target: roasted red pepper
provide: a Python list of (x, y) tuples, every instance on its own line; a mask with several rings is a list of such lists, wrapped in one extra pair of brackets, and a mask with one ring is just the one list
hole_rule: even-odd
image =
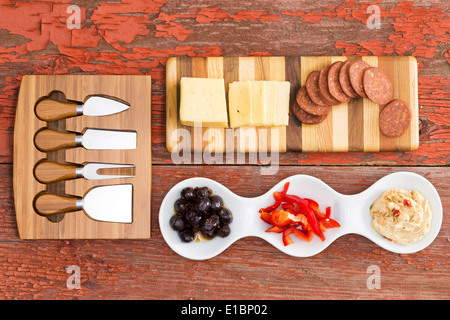
[(331, 211), (331, 207), (327, 207), (324, 214), (319, 209), (319, 205), (315, 200), (300, 197), (295, 195), (287, 194), (289, 186), (289, 181), (285, 184), (282, 192), (276, 191), (272, 194), (275, 200), (274, 204), (266, 208), (259, 209), (261, 219), (266, 222), (272, 225), (266, 232), (282, 233), (283, 242), (285, 246), (292, 244), (293, 242), (289, 235), (293, 233), (299, 238), (305, 241), (311, 241), (315, 233), (323, 242), (325, 239), (323, 233), (326, 229), (340, 227), (338, 222), (330, 218)]
[(267, 223), (271, 224), (270, 219), (270, 215), (271, 215), (270, 213), (265, 211), (261, 209), (260, 211), (261, 215), (260, 213), (260, 218)]
[(284, 227), (275, 226), (272, 226), (272, 227), (266, 230), (266, 232), (282, 233), (283, 232), (288, 228), (290, 228), (286, 226)]
[(292, 244), (293, 242), (289, 235), (293, 233), (299, 238), (303, 240), (308, 242), (312, 240), (312, 231), (305, 231), (307, 232), (302, 231), (295, 227), (288, 227), (283, 233), (283, 242), (285, 246)]
[(281, 204), (285, 195), (286, 195), (290, 183), (288, 182), (286, 182), (284, 186), (283, 190), (280, 195), (276, 200), (276, 202), (272, 205), (266, 208), (265, 209), (260, 209), (260, 213), (261, 211), (269, 212), (269, 213), (278, 208)]
[(293, 223), (297, 223), (304, 222), (304, 219), (302, 219), (303, 215), (296, 215), (289, 212), (285, 210), (275, 210), (271, 213), (270, 218), (270, 223), (275, 226), (281, 227), (286, 226)]
[(305, 210), (307, 219), (312, 231), (324, 242), (325, 238), (319, 226), (314, 212), (309, 205), (308, 201), (298, 196), (294, 195), (287, 194), (283, 197), (283, 201), (290, 203), (293, 203), (299, 206)]
[(330, 218), (324, 218), (320, 220), (319, 219), (318, 223), (321, 230), (324, 231), (327, 229), (333, 228), (340, 227), (340, 224), (336, 221)]

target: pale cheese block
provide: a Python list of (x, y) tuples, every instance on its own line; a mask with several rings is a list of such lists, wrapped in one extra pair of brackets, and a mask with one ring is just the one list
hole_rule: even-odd
[(251, 81), (242, 81), (240, 82), (233, 82), (229, 84), (229, 89), (228, 93), (229, 99), (229, 109), (228, 107), (230, 122), (230, 127), (233, 128), (248, 126), (252, 123), (252, 94)]
[(290, 82), (286, 81), (238, 81), (229, 84), (229, 105), (230, 127), (235, 128), (247, 126), (287, 126), (289, 122), (289, 110)]
[(214, 127), (228, 127), (228, 122), (227, 105), (225, 91), (224, 79), (198, 78), (182, 77), (180, 81), (180, 120), (182, 125), (189, 126)]

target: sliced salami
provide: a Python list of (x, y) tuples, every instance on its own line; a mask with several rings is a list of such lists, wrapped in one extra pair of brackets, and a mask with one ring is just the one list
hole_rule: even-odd
[(410, 124), (411, 120), (411, 113), (409, 105), (405, 102), (399, 99), (395, 99), (389, 103), (384, 107), (380, 113), (379, 118), (379, 126), (381, 131), (385, 136), (392, 137), (398, 137), (402, 135), (408, 128)]
[(298, 90), (296, 97), (296, 100), (300, 108), (301, 108), (306, 112), (310, 114), (317, 115), (324, 115), (328, 114), (331, 108), (330, 106), (320, 106), (314, 103), (310, 98), (307, 93), (306, 88), (307, 87), (303, 86)]
[(339, 61), (332, 63), (328, 71), (327, 79), (328, 81), (328, 89), (331, 95), (337, 100), (343, 103), (345, 103), (349, 102), (351, 98), (343, 91), (339, 82), (339, 73), (341, 68), (344, 63), (345, 62)]
[(339, 72), (339, 82), (343, 91), (344, 91), (346, 95), (352, 98), (358, 98), (359, 96), (355, 91), (352, 86), (350, 82), (349, 75), (349, 67), (352, 61), (353, 60), (346, 60), (341, 67), (340, 71)]
[(327, 104), (322, 100), (320, 96), (318, 83), (319, 79), (320, 71), (315, 70), (317, 71), (312, 71), (307, 78), (305, 86), (309, 97), (314, 103), (320, 106), (327, 106)]
[(319, 75), (319, 83), (318, 81), (319, 89), (319, 94), (321, 98), (326, 104), (331, 106), (340, 104), (340, 101), (339, 101), (332, 96), (329, 91), (328, 84), (328, 73), (330, 66), (325, 66), (327, 67), (322, 68)]
[(297, 120), (305, 124), (310, 124), (310, 125), (322, 123), (321, 122), (326, 119), (327, 115), (328, 114), (322, 115), (313, 115), (306, 112), (299, 106), (296, 100), (294, 100), (294, 102), (291, 107), (293, 113)]
[(364, 73), (367, 68), (370, 68), (370, 65), (364, 61), (360, 60), (355, 60), (350, 64), (349, 69), (349, 76), (351, 85), (354, 90), (360, 97), (367, 98), (367, 96), (364, 90), (363, 83), (363, 79)]
[(370, 100), (377, 104), (385, 104), (389, 102), (392, 98), (393, 94), (393, 87), (391, 82), (389, 78), (384, 71), (376, 67), (372, 67), (365, 70), (363, 80), (364, 91)]

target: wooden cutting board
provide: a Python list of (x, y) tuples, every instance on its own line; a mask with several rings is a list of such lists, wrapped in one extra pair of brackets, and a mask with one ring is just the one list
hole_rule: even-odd
[[(196, 152), (218, 152), (223, 153), (227, 151), (251, 152), (264, 151), (293, 152), (340, 152), (363, 151), (369, 152), (388, 151), (405, 151), (416, 150), (419, 145), (417, 63), (415, 57), (393, 57), (389, 56), (379, 57), (372, 56), (356, 57), (332, 56), (328, 57), (206, 57), (175, 57), (168, 59), (166, 67), (166, 98), (167, 102), (166, 125), (166, 145), (169, 152), (191, 151)], [(294, 101), (296, 92), (305, 81), (311, 71), (320, 69), (337, 61), (344, 61), (348, 59), (361, 59), (376, 67), (383, 69), (391, 79), (394, 87), (394, 98), (401, 99), (409, 104), (412, 112), (412, 122), (405, 134), (397, 138), (389, 138), (381, 134), (378, 124), (378, 116), (382, 106), (376, 104), (367, 99), (353, 99), (349, 102), (333, 107), (326, 120), (318, 125), (304, 125), (297, 121), (291, 112), (288, 126), (269, 128), (264, 127), (231, 129), (215, 128), (194, 128), (181, 125), (179, 117), (179, 84), (181, 77), (195, 77), (224, 78), (226, 93), (230, 82), (246, 80), (268, 80), (289, 81), (291, 85), (290, 102)]]
[[(19, 234), (22, 239), (130, 239), (150, 238), (151, 222), (151, 76), (107, 75), (31, 75), (23, 77), (19, 94), (15, 121), (14, 144), (13, 184), (16, 214)], [(38, 215), (33, 208), (33, 199), (39, 192), (50, 192), (65, 195), (84, 196), (88, 190), (96, 186), (118, 184), (133, 184), (133, 223), (115, 223), (94, 221), (82, 211), (61, 214), (48, 218)], [(43, 127), (61, 131), (70, 131), (81, 132), (87, 128), (92, 128), (133, 131), (137, 132), (137, 148), (133, 150), (87, 150), (81, 147), (44, 153), (37, 150), (34, 144), (34, 134)], [(43, 159), (67, 163), (81, 164), (89, 162), (132, 164), (136, 167), (130, 172), (122, 172), (122, 174), (133, 173), (135, 177), (104, 180), (94, 180), (78, 179), (45, 185), (36, 181), (33, 174), (34, 165)], [(81, 116), (47, 123), (39, 120), (35, 115), (34, 110), (36, 102), (43, 97), (49, 97), (62, 101), (74, 101), (83, 102), (90, 95), (105, 95), (122, 100), (131, 105), (129, 109), (118, 114), (101, 117)]]

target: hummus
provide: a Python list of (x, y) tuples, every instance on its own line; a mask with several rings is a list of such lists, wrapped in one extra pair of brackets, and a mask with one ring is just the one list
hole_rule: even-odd
[(429, 232), (431, 223), (432, 215), (431, 207), (427, 198), (417, 191), (410, 191), (400, 188), (396, 188), (384, 192), (381, 197), (372, 204), (370, 211), (371, 216), (374, 218), (371, 224), (372, 228), (385, 237), (400, 245), (408, 245), (420, 240)]

